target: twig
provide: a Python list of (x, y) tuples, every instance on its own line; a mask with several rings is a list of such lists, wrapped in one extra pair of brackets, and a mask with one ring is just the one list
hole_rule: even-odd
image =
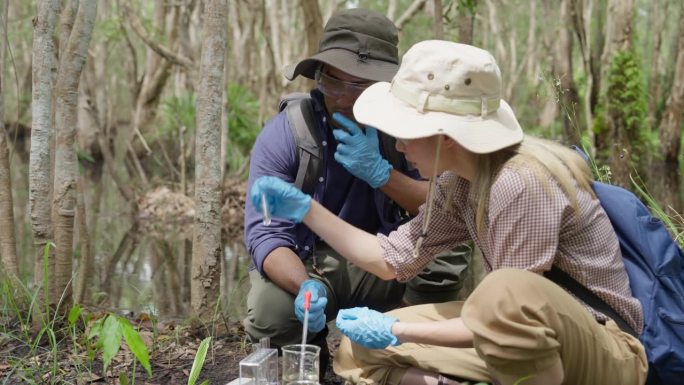
[(395, 23), (398, 30), (402, 30), (403, 26), (419, 11), (425, 6), (426, 0), (415, 0), (409, 7), (399, 18)]
[(179, 65), (190, 71), (195, 67), (192, 59), (188, 58), (181, 54), (175, 53), (170, 49), (154, 41), (150, 36), (135, 13), (131, 11), (130, 6), (127, 1), (123, 1), (123, 6), (124, 16), (129, 22), (135, 33), (142, 39), (144, 43), (159, 55), (168, 61), (174, 64)]

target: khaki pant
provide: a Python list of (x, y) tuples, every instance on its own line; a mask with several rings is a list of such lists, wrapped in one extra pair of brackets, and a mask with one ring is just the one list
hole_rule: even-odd
[(600, 325), (583, 306), (563, 289), (540, 275), (521, 270), (503, 269), (489, 274), (466, 301), (414, 306), (389, 312), (401, 321), (412, 322), (443, 320), (461, 316), (465, 324), (474, 334), (474, 349), (447, 348), (409, 343), (381, 350), (371, 350), (352, 344), (345, 336), (335, 357), (334, 369), (337, 374), (354, 384), (399, 384), (407, 368), (414, 367), (470, 380), (489, 381), (498, 373), (515, 376), (522, 378), (546, 369), (560, 359), (564, 369), (564, 384), (605, 384), (644, 385), (648, 369), (644, 348), (637, 339), (621, 331), (613, 321)]
[[(305, 262), (310, 277), (323, 281), (328, 292), (328, 303), (326, 307), (327, 322), (334, 320), (339, 309), (361, 306), (365, 306), (381, 311), (388, 311), (399, 306), (403, 297), (410, 303), (444, 302), (454, 300), (462, 284), (464, 275), (470, 256), (470, 248), (464, 245), (457, 250), (437, 256), (418, 277), (404, 285), (394, 280), (386, 281), (364, 271), (347, 261), (331, 248), (316, 249), (317, 270), (313, 267), (311, 259)], [(243, 323), (245, 330), (254, 342), (263, 337), (270, 337), (272, 345), (280, 347), (288, 344), (301, 343), (302, 326), (294, 314), (294, 296), (269, 280), (264, 278), (256, 271), (250, 271), (250, 279), (251, 287), (247, 297), (247, 316)], [(317, 335), (309, 332), (308, 341), (320, 341), (326, 337), (327, 329)]]

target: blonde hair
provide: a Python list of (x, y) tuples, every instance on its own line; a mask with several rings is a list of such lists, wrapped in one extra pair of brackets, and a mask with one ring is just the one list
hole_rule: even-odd
[(478, 201), (474, 202), (476, 215), (476, 225), (478, 233), (484, 233), (485, 219), (488, 207), (490, 190), (500, 171), (507, 164), (512, 164), (532, 171), (535, 182), (539, 182), (548, 193), (549, 191), (549, 176), (558, 184), (571, 203), (575, 211), (579, 211), (577, 196), (575, 184), (595, 197), (591, 185), (593, 178), (590, 170), (587, 164), (575, 150), (548, 140), (533, 137), (525, 136), (523, 142), (517, 145), (488, 154), (477, 154), (475, 178), (471, 182), (471, 191), (476, 193)]

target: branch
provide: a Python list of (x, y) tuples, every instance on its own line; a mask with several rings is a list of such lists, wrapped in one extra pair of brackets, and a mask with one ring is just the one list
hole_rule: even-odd
[(148, 33), (135, 13), (131, 11), (130, 6), (127, 1), (123, 1), (123, 9), (125, 18), (129, 21), (130, 25), (134, 31), (143, 41), (149, 48), (166, 60), (176, 65), (179, 65), (190, 71), (194, 68), (194, 64), (193, 60), (182, 55), (174, 52), (170, 49), (152, 40)]
[(395, 23), (398, 30), (401, 30), (406, 23), (419, 11), (425, 6), (426, 0), (415, 0), (409, 7), (399, 18)]

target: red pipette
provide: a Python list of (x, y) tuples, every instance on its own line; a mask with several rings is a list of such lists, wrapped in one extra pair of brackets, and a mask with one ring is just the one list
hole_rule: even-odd
[(304, 371), (305, 353), (306, 351), (305, 346), (307, 342), (308, 322), (308, 318), (311, 300), (311, 292), (307, 290), (304, 294), (304, 310), (303, 333), (302, 342), (301, 346), (300, 363), (300, 368), (299, 374), (300, 380), (304, 380)]

